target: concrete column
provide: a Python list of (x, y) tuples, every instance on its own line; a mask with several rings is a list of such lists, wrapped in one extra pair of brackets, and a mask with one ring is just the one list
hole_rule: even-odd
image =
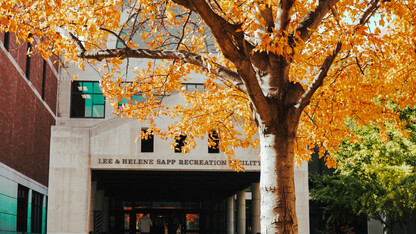
[(309, 225), (310, 227), (309, 220), (309, 200), (308, 177), (308, 166), (307, 162), (303, 162), (300, 167), (295, 167), (295, 173), (294, 177), (295, 181), (296, 199), (296, 208), (298, 223), (298, 233), (306, 234), (310, 234)]
[(252, 186), (252, 234), (256, 234), (261, 233), (260, 218), (260, 194), (259, 183), (253, 183)]
[(109, 230), (109, 213), (110, 205), (109, 198), (108, 196), (104, 196), (103, 205), (103, 232), (108, 232)]
[[(94, 228), (96, 228), (98, 229), (93, 231), (99, 232), (103, 232), (103, 226), (104, 218), (103, 220), (104, 206), (104, 190), (98, 190), (96, 191), (95, 204), (95, 209), (93, 210), (95, 213), (94, 220)], [(98, 223), (99, 224), (95, 223), (97, 221), (97, 217), (99, 221)], [(99, 226), (96, 226), (97, 224)], [(101, 218), (98, 218), (99, 217)]]
[(47, 234), (64, 234), (62, 233), (83, 234), (87, 233), (90, 229), (90, 207), (91, 172), (89, 168), (90, 159), (89, 158), (89, 130), (80, 128), (73, 128), (61, 126), (53, 126), (51, 134), (49, 179), (47, 229)]
[(234, 194), (233, 196), (227, 197), (226, 200), (226, 218), (227, 234), (234, 234)]
[(90, 219), (89, 226), (89, 232), (91, 232), (93, 231), (94, 223), (94, 210), (96, 210), (96, 197), (97, 187), (97, 183), (96, 181), (92, 181), (91, 184), (90, 201), (91, 203), (89, 213), (89, 221)]
[(47, 209), (47, 196), (44, 195), (43, 197), (42, 206), (42, 233), (46, 233), (46, 225)]
[(367, 223), (368, 233), (369, 234), (382, 234), (386, 232), (383, 232), (383, 228), (384, 228), (383, 224), (379, 221), (374, 219), (369, 219)]
[(245, 234), (246, 232), (246, 197), (245, 192), (244, 190), (237, 192), (237, 233), (240, 234)]
[(28, 199), (27, 204), (28, 204), (27, 211), (27, 230), (30, 234), (31, 230), (32, 232), (31, 227), (31, 223), (32, 207), (32, 189), (29, 189), (28, 195)]
[(102, 190), (98, 190), (96, 191), (95, 206), (95, 210), (98, 211), (103, 211), (104, 195), (104, 191)]

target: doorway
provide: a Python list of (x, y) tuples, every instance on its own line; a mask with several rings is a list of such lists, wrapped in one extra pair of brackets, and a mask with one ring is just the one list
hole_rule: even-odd
[(197, 210), (179, 209), (134, 209), (136, 208), (128, 209), (127, 210), (125, 206), (123, 217), (124, 215), (124, 234), (139, 234), (139, 221), (144, 215), (148, 214), (148, 215), (152, 221), (151, 234), (200, 234), (201, 224), (201, 212)]

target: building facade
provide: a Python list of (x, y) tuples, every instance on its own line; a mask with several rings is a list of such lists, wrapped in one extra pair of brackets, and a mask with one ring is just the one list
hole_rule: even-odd
[(0, 97), (0, 206), (0, 233), (46, 233), (47, 190), (48, 182), (49, 163), (50, 129), (56, 120), (56, 100), (58, 77), (58, 67), (49, 60), (45, 61), (38, 53), (33, 53), (30, 57), (28, 54), (34, 45), (17, 42), (14, 35), (7, 33), (0, 33), (0, 88), (1, 92)]
[[(58, 90), (58, 113), (57, 124), (52, 128), (49, 191), (48, 222), (48, 233), (137, 233), (139, 229), (139, 219), (147, 214), (153, 222), (152, 233), (240, 233), (260, 233), (260, 196), (259, 192), (260, 162), (258, 149), (236, 149), (236, 157), (243, 162), (246, 172), (239, 173), (232, 171), (223, 152), (209, 148), (207, 138), (198, 140), (196, 148), (185, 154), (178, 152), (171, 148), (170, 142), (156, 137), (136, 140), (141, 131), (146, 130), (147, 126), (135, 120), (123, 119), (113, 114), (110, 104), (102, 95), (98, 85), (99, 77), (94, 69), (79, 70), (73, 67), (68, 67), (68, 74), (61, 74)], [(309, 233), (309, 208), (307, 163), (295, 170), (297, 201), (297, 211), (299, 222), (299, 233)], [(202, 82), (204, 78), (196, 74), (189, 82), (183, 84), (186, 90), (204, 89)], [(178, 93), (163, 98), (164, 105), (172, 105), (182, 101)], [(162, 129), (166, 129), (171, 120), (160, 117), (157, 121), (157, 126)], [(135, 66), (148, 65), (146, 60), (129, 60)], [(73, 74), (78, 74), (78, 80), (70, 80)]]

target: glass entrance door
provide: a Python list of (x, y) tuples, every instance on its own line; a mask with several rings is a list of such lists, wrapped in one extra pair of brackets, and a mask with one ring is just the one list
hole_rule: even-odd
[(122, 233), (127, 234), (139, 234), (138, 222), (140, 218), (144, 215), (143, 213), (139, 213), (133, 210), (129, 211), (125, 211), (123, 215), (124, 215), (124, 226), (123, 224), (124, 232)]
[(127, 211), (123, 212), (123, 233), (126, 234), (135, 233), (130, 231), (133, 231), (132, 224), (132, 220), (134, 220), (134, 217), (132, 212), (130, 211)]
[(163, 234), (167, 233), (167, 226), (168, 220), (166, 216), (167, 215), (161, 214), (153, 213), (153, 225), (154, 223), (152, 230), (152, 234)]
[(200, 214), (194, 213), (186, 213), (186, 216), (185, 233), (190, 234), (199, 234), (200, 232)]
[(190, 212), (185, 210), (167, 209), (152, 209), (148, 210), (134, 209), (129, 210), (124, 210), (123, 214), (124, 216), (124, 234), (139, 234), (139, 226), (138, 224), (140, 219), (145, 213), (149, 213), (149, 216), (152, 221), (151, 234), (200, 234), (200, 214), (196, 212)]
[(157, 210), (153, 210), (152, 212), (153, 214), (154, 226), (152, 234), (181, 234), (185, 233), (184, 230), (184, 225), (185, 215), (182, 211), (176, 210), (163, 209), (159, 209)]

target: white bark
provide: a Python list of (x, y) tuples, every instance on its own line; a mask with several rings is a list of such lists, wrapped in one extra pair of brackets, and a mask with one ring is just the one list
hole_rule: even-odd
[(260, 182), (261, 204), (261, 233), (267, 234), (284, 233), (297, 233), (298, 227), (295, 206), (294, 171), (293, 142), (290, 138), (280, 137), (276, 134), (260, 134), (261, 160), (261, 178)]

